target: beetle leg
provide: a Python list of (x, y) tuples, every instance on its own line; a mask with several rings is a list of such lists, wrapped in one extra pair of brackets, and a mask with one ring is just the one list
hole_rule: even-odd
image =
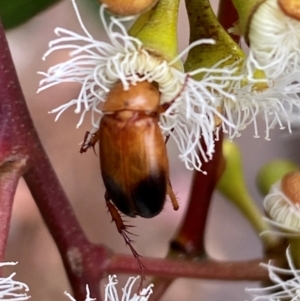
[(171, 200), (173, 207), (174, 210), (178, 210), (179, 208), (178, 202), (173, 190), (172, 187), (172, 186), (169, 178), (167, 186), (167, 193), (169, 196)]
[(81, 146), (80, 151), (80, 153), (84, 153), (85, 152), (91, 147), (93, 148), (95, 154), (96, 154), (95, 149), (95, 145), (99, 140), (99, 131), (96, 132), (92, 134), (88, 131), (85, 134), (84, 139)]
[[(168, 140), (169, 142), (170, 134), (169, 134), (165, 136), (165, 144), (167, 144)], [(171, 131), (172, 133), (174, 130), (174, 128), (172, 128)]]
[(139, 255), (137, 251), (134, 248), (132, 244), (134, 242), (131, 238), (130, 240), (128, 233), (129, 234), (135, 235), (134, 234), (128, 231), (128, 228), (132, 226), (127, 225), (124, 223), (120, 214), (116, 208), (111, 202), (107, 192), (105, 194), (105, 198), (108, 209), (113, 221), (114, 221), (118, 231), (123, 237), (125, 241), (126, 245), (128, 245), (133, 255), (136, 259), (141, 269), (141, 282), (140, 287), (142, 284), (142, 282), (145, 278), (144, 272), (145, 268), (141, 260), (141, 255)]

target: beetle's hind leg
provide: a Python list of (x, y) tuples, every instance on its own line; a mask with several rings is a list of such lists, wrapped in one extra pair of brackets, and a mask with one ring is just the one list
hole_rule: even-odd
[(108, 209), (113, 221), (114, 221), (118, 231), (123, 237), (125, 241), (126, 245), (128, 245), (133, 255), (136, 259), (141, 269), (141, 278), (140, 289), (142, 284), (142, 283), (145, 278), (144, 271), (145, 271), (145, 267), (142, 262), (141, 259), (141, 255), (139, 255), (132, 245), (134, 241), (133, 240), (129, 238), (129, 234), (134, 235), (134, 234), (128, 231), (128, 228), (133, 226), (127, 225), (124, 223), (120, 214), (116, 208), (111, 202), (107, 192), (105, 194), (105, 198)]
[(100, 137), (99, 131), (98, 131), (94, 133), (90, 133), (88, 130), (85, 134), (84, 139), (81, 145), (80, 152), (80, 153), (84, 153), (85, 152), (91, 147), (93, 148), (95, 154), (95, 144), (99, 141)]
[(171, 184), (170, 179), (168, 180), (167, 189), (167, 193), (171, 200), (173, 207), (174, 210), (178, 210), (179, 209), (179, 205)]

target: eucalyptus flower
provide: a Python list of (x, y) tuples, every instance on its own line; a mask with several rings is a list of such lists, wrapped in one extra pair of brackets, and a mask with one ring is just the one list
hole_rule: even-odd
[(286, 175), (279, 181), (272, 186), (270, 191), (264, 200), (264, 207), (268, 217), (265, 219), (278, 230), (276, 233), (282, 236), (287, 237), (300, 237), (300, 200), (299, 196), (300, 188), (299, 184), (300, 182), (300, 172), (291, 172)]
[(239, 14), (239, 22), (237, 30), (232, 30), (237, 32), (243, 36), (249, 46), (248, 65), (252, 65), (253, 69), (263, 70), (269, 79), (275, 79), (290, 73), (299, 73), (300, 69), (300, 22), (295, 18), (290, 16), (283, 7), (283, 2), (288, 2), (290, 1), (270, 0), (249, 0), (246, 4), (244, 0), (232, 0)]
[[(232, 0), (239, 14), (239, 22), (235, 31), (243, 36), (249, 48), (247, 56), (245, 60), (246, 77), (250, 84), (235, 85), (234, 93), (238, 101), (237, 108), (242, 125), (247, 125), (253, 121), (255, 132), (255, 136), (258, 137), (256, 118), (259, 112), (262, 112), (266, 125), (266, 139), (269, 139), (269, 131), (275, 124), (279, 124), (281, 129), (287, 128), (291, 133), (291, 122), (299, 123), (300, 99), (299, 95), (300, 55), (300, 22), (295, 17), (291, 17), (283, 7), (284, 5), (296, 4), (297, 1), (273, 0), (250, 0), (246, 2), (243, 0)], [(256, 82), (252, 89), (251, 82)], [(250, 114), (256, 116), (251, 120)], [(257, 82), (261, 87), (257, 89)], [(257, 78), (257, 73), (260, 73), (259, 78)], [(265, 87), (262, 85), (265, 80)], [(247, 119), (249, 122), (242, 122)]]
[(280, 7), (277, 0), (265, 0), (257, 8), (251, 19), (248, 36), (250, 46), (249, 61), (253, 63), (257, 69), (263, 70), (269, 79), (277, 78), (281, 75), (297, 71), (300, 72), (300, 22), (297, 20), (287, 15)]
[[(284, 238), (289, 242), (291, 255), (294, 263), (297, 268), (300, 268), (300, 171), (294, 171), (288, 173), (279, 181), (272, 186), (269, 193), (264, 200), (264, 206), (267, 216), (266, 221), (271, 225), (275, 227), (275, 230), (267, 231)], [(267, 233), (266, 231), (261, 234)]]
[(243, 80), (232, 81), (228, 91), (235, 96), (235, 100), (224, 98), (223, 101), (224, 113), (230, 124), (234, 124), (234, 127), (228, 127), (227, 123), (223, 123), (223, 130), (228, 133), (230, 139), (240, 135), (240, 131), (251, 125), (254, 129), (254, 137), (259, 138), (261, 130), (258, 127), (258, 118), (263, 119), (265, 124), (263, 131), (265, 134), (265, 139), (270, 141), (270, 131), (278, 124), (280, 129), (287, 129), (291, 134), (291, 122), (300, 121), (300, 84), (298, 80), (300, 73), (294, 72), (287, 75), (282, 75), (275, 79), (270, 79), (263, 77), (255, 79), (254, 70), (250, 68), (246, 64), (242, 72), (243, 76)]

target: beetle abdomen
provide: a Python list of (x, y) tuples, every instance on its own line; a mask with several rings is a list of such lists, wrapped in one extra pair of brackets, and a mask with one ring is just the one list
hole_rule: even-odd
[(163, 208), (164, 203), (166, 195), (166, 187), (165, 183), (166, 179), (165, 175), (156, 176), (152, 177), (150, 176), (146, 179), (141, 180), (137, 183), (135, 187), (131, 187), (131, 192), (126, 191), (117, 183), (110, 176), (103, 174), (103, 179), (109, 196), (115, 205), (120, 211), (126, 215), (133, 217), (137, 215), (147, 218), (153, 217), (159, 214)]
[(137, 215), (148, 218), (152, 217), (160, 213), (163, 208), (167, 191), (168, 175), (168, 164), (165, 145), (158, 123), (157, 116), (150, 116), (143, 112), (122, 111), (110, 115), (106, 115), (102, 118), (100, 126), (100, 154), (102, 177), (109, 196), (112, 201), (121, 212), (132, 217)]

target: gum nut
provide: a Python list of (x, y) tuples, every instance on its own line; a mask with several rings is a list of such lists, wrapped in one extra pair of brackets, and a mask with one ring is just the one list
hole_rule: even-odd
[(120, 16), (127, 16), (140, 14), (152, 8), (158, 1), (159, 0), (98, 0), (102, 3), (107, 5), (108, 7), (107, 9), (113, 14)]
[(295, 204), (300, 204), (300, 173), (298, 170), (297, 172), (293, 172), (289, 173), (282, 178), (281, 184), (281, 188), (285, 195)]

